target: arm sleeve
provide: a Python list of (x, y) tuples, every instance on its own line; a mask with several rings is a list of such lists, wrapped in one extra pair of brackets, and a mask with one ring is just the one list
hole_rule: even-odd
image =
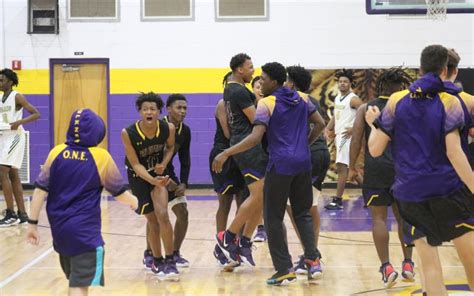
[(191, 132), (188, 126), (185, 130), (186, 133), (186, 137), (182, 147), (179, 148), (178, 154), (180, 162), (181, 167), (180, 172), (180, 179), (182, 183), (186, 184), (186, 186), (188, 185), (191, 163), (190, 149), (191, 137)]
[(270, 119), (271, 116), (270, 111), (266, 104), (265, 104), (263, 100), (260, 100), (257, 107), (256, 114), (254, 122), (254, 125), (263, 125), (268, 126)]
[(317, 111), (317, 109), (315, 105), (313, 104), (311, 100), (308, 100), (307, 105), (308, 103), (308, 117), (310, 117), (313, 113)]
[(255, 101), (251, 93), (247, 89), (241, 88), (233, 94), (233, 96), (232, 100), (236, 103), (238, 107), (242, 110), (255, 105)]
[(100, 148), (90, 148), (91, 153), (94, 157), (101, 181), (104, 188), (114, 196), (117, 196), (123, 193), (126, 189), (126, 185), (123, 178), (110, 154), (104, 149)]
[(39, 175), (35, 181), (35, 182), (34, 186), (43, 190), (47, 192), (49, 192), (50, 179), (51, 167), (53, 163), (57, 157), (67, 146), (63, 144), (57, 146), (50, 151), (46, 160), (44, 164), (41, 168), (40, 174)]
[(464, 125), (464, 113), (461, 104), (457, 98), (452, 95), (449, 99), (442, 100), (444, 106), (446, 117), (445, 115), (444, 129), (446, 135), (454, 130), (462, 128)]

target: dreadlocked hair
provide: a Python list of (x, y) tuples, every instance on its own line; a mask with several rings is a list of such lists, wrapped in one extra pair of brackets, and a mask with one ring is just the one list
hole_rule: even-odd
[(413, 82), (413, 78), (408, 73), (405, 68), (401, 67), (393, 67), (387, 70), (384, 70), (379, 76), (376, 81), (376, 95), (379, 96), (386, 95), (390, 95), (394, 92), (401, 90), (401, 88), (405, 89)]

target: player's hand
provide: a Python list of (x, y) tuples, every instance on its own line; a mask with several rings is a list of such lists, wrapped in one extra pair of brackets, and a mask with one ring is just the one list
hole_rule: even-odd
[(347, 139), (351, 138), (352, 134), (352, 129), (353, 131), (352, 127), (348, 127), (345, 129), (346, 130), (342, 132), (342, 137), (346, 139)]
[(224, 150), (223, 152), (219, 153), (214, 159), (212, 163), (212, 170), (217, 173), (223, 172), (222, 171), (222, 169), (225, 162), (228, 158)]
[(16, 121), (17, 122), (14, 122), (10, 123), (10, 126), (11, 130), (17, 130), (20, 125), (21, 125), (20, 123)]
[(187, 186), (183, 183), (182, 183), (178, 185), (177, 186), (174, 192), (176, 196), (176, 197), (180, 197), (185, 195), (186, 187)]
[(355, 180), (358, 175), (358, 173), (356, 169), (354, 168), (349, 168), (348, 181), (352, 183), (353, 182), (355, 182)]
[(27, 242), (33, 245), (38, 245), (40, 241), (40, 237), (38, 232), (37, 230), (37, 226), (35, 225), (30, 224), (28, 225), (27, 236)]
[(373, 122), (379, 117), (381, 113), (378, 107), (376, 106), (369, 106), (366, 112), (365, 117), (366, 121), (368, 125), (373, 125)]
[(335, 134), (334, 130), (331, 130), (325, 129), (324, 134), (325, 132), (325, 138), (329, 140), (333, 140), (335, 138)]
[(159, 163), (155, 165), (154, 170), (155, 173), (160, 175), (163, 174), (166, 167), (167, 166), (165, 166), (161, 163)]
[(167, 175), (165, 176), (156, 176), (154, 179), (154, 185), (157, 186), (167, 186), (169, 184), (170, 180), (169, 176)]

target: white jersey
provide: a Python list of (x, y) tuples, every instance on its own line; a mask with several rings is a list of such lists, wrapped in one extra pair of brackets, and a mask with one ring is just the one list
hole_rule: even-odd
[(357, 110), (350, 106), (351, 99), (356, 96), (353, 92), (351, 92), (344, 96), (341, 96), (341, 94), (338, 94), (334, 101), (335, 130), (336, 136), (344, 132), (346, 128), (353, 127), (354, 122), (356, 115)]
[[(23, 116), (23, 108), (16, 110), (16, 102), (15, 98), (18, 93), (16, 91), (12, 90), (6, 98), (2, 97), (2, 99), (0, 102), (0, 129), (4, 129), (4, 128), (9, 126), (10, 123), (20, 120)], [(22, 132), (23, 130), (22, 126), (18, 127), (18, 132)], [(14, 132), (16, 131), (11, 131)]]

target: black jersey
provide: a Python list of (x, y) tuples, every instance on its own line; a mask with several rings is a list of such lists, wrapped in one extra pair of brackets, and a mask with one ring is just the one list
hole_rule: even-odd
[[(374, 158), (370, 155), (368, 147), (368, 140), (371, 129), (366, 122), (365, 124), (366, 145), (365, 148), (365, 161), (363, 185), (364, 187), (373, 188), (389, 188), (394, 184), (395, 173), (391, 149), (392, 151), (391, 145), (388, 144), (383, 154), (379, 157)], [(367, 108), (370, 106), (377, 106), (381, 112), (385, 108), (388, 98), (386, 97), (379, 97), (367, 103)]]
[[(153, 138), (147, 138), (141, 130), (139, 126), (139, 120), (125, 129), (130, 139), (132, 145), (137, 155), (140, 164), (141, 164), (151, 173), (152, 173), (156, 164), (160, 163), (163, 159), (166, 142), (169, 136), (169, 127), (167, 123), (159, 119), (158, 124), (158, 128)], [(126, 166), (129, 170), (133, 170), (127, 158), (125, 156), (125, 162)]]
[(227, 84), (224, 90), (224, 94), (223, 98), (225, 102), (226, 111), (229, 123), (231, 133), (230, 144), (232, 145), (237, 143), (251, 133), (253, 125), (242, 110), (243, 110), (251, 106), (255, 106), (256, 96), (246, 87), (238, 83), (232, 82)]
[[(320, 135), (311, 145), (311, 151), (328, 150), (328, 148), (326, 140), (324, 136), (325, 135)], [(308, 96), (311, 101), (315, 106), (316, 107), (316, 111), (320, 113), (321, 116), (323, 116), (320, 104), (314, 97), (310, 96)], [(311, 127), (313, 127), (313, 124), (311, 124)]]
[[(180, 183), (188, 184), (191, 162), (190, 152), (191, 134), (190, 128), (182, 122), (176, 127), (175, 138), (175, 148), (172, 159), (173, 159), (176, 154), (178, 154), (180, 163), (180, 177), (178, 181), (176, 178), (175, 170), (173, 165), (172, 160), (168, 163), (167, 170), (170, 175), (174, 181), (177, 181)], [(164, 116), (164, 121), (169, 122), (168, 117)]]
[(226, 138), (222, 127), (218, 118), (216, 117), (215, 116), (216, 126), (216, 131), (214, 137), (214, 145), (212, 145), (216, 148), (225, 149), (229, 148), (230, 144), (229, 143), (229, 139)]

